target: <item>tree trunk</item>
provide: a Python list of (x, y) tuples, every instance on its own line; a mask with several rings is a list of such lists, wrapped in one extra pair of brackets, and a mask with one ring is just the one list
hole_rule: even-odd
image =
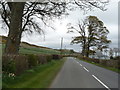
[(85, 56), (86, 54), (86, 50), (85, 43), (82, 48), (82, 55)]
[(89, 49), (87, 49), (86, 57), (89, 57)]
[(86, 56), (86, 40), (84, 38), (83, 42), (82, 53), (83, 56)]
[(90, 49), (90, 47), (88, 43), (86, 53), (86, 57), (89, 57)]
[(11, 19), (9, 32), (6, 44), (5, 50), (5, 54), (18, 54), (19, 50), (20, 43), (22, 31), (22, 19), (23, 11), (25, 3), (26, 2), (14, 2), (12, 3), (11, 14)]

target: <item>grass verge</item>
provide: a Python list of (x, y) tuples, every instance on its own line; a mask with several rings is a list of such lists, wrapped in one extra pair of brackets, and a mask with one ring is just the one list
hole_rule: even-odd
[(91, 64), (93, 64), (100, 67), (110, 70), (115, 72), (120, 73), (120, 69), (112, 67), (105, 66), (97, 63), (92, 62), (87, 60), (79, 59), (80, 60), (87, 62)]
[(28, 70), (23, 74), (19, 76), (17, 76), (14, 78), (6, 76), (7, 77), (3, 77), (3, 88), (48, 88), (49, 86), (52, 82), (52, 81), (55, 77), (57, 73), (58, 73), (62, 66), (65, 61), (65, 59), (61, 59), (63, 60), (53, 60), (50, 62), (46, 64), (35, 67), (32, 69)]

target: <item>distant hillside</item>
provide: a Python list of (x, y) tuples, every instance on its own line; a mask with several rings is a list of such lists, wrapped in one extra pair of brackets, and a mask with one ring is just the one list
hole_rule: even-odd
[(49, 49), (53, 49), (51, 48), (41, 46), (33, 45), (35, 44), (30, 44), (26, 42), (21, 42), (20, 46), (23, 47), (28, 48), (26, 47), (31, 47), (42, 48)]
[[(30, 44), (26, 42), (21, 42), (20, 47), (19, 53), (26, 54), (60, 54), (62, 52), (62, 55), (63, 54), (71, 54), (71, 50), (66, 49), (62, 49), (62, 51), (61, 50), (59, 49), (54, 49), (46, 47), (34, 45), (35, 44)], [(5, 47), (5, 45), (7, 38), (6, 36), (0, 36), (0, 43), (4, 44), (2, 45), (4, 49)], [(2, 40), (1, 41), (1, 39), (2, 39)]]
[[(26, 42), (21, 42), (20, 46), (26, 48), (31, 48), (32, 47), (39, 48), (52, 49), (52, 48), (45, 47), (41, 46), (33, 45), (35, 44), (30, 44)], [(5, 36), (0, 36), (0, 43), (1, 43), (5, 44), (7, 39), (7, 37)]]

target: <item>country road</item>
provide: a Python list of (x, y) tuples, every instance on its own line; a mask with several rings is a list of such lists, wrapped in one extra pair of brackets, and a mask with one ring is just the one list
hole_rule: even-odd
[(54, 80), (53, 83), (52, 83), (50, 88), (105, 88), (105, 90), (113, 90), (110, 88), (118, 88), (118, 73), (116, 73), (112, 71), (99, 67), (95, 65), (84, 62), (72, 57), (68, 57), (62, 68)]

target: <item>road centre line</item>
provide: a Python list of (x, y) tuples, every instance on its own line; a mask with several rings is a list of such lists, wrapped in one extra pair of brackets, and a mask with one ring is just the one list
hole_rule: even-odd
[[(106, 89), (111, 90), (107, 85), (106, 85), (99, 79), (94, 75), (91, 76), (94, 77), (99, 83), (103, 85)], [(83, 67), (88, 73), (89, 71), (86, 67)], [(78, 61), (75, 62), (80, 63)], [(82, 64), (79, 65), (82, 66)]]
[(75, 60), (76, 63), (80, 63), (79, 62)]
[(88, 73), (89, 71), (87, 68), (83, 67)]
[[(79, 62), (77, 61), (75, 62), (79, 64)], [(79, 65), (82, 66), (82, 64)]]
[(92, 75), (96, 80), (106, 88), (109, 90), (112, 90), (107, 86), (99, 79), (94, 75)]
[(82, 67), (82, 64), (79, 65)]

